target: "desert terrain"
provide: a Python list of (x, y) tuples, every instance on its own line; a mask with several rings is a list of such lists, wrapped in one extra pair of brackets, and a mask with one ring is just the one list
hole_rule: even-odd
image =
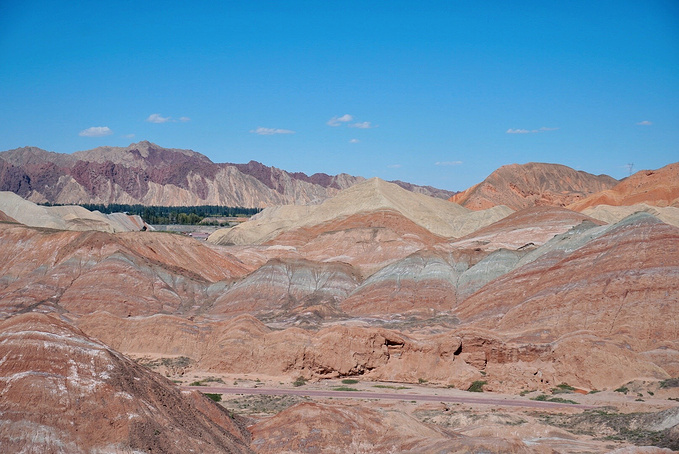
[[(256, 164), (215, 164), (192, 150), (163, 149), (146, 141), (126, 148), (102, 148), (65, 156), (29, 147), (0, 153), (0, 277), (0, 452), (76, 452), (439, 453), (662, 453), (679, 451), (679, 164), (637, 173), (621, 181), (552, 164), (537, 163), (504, 165), (482, 182), (458, 194), (361, 177), (293, 174)], [(97, 202), (159, 204), (172, 200), (178, 205), (227, 204), (266, 208), (246, 222), (214, 232), (206, 241), (146, 228), (141, 218), (90, 212), (80, 207), (44, 207), (33, 202), (86, 203)]]

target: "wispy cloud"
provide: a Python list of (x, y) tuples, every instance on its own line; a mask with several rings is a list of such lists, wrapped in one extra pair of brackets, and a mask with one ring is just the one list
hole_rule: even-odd
[(113, 131), (108, 127), (91, 127), (84, 130), (80, 131), (79, 136), (86, 137), (100, 137), (107, 136), (113, 134)]
[(463, 164), (463, 162), (461, 161), (439, 161), (434, 164), (437, 166), (455, 166)]
[(393, 169), (401, 168), (403, 166), (400, 164), (391, 164), (393, 165), (389, 165), (386, 167)]
[(638, 122), (637, 121), (636, 125), (646, 126), (649, 126), (653, 124), (651, 121), (645, 120), (644, 121)]
[(368, 121), (363, 121), (365, 122), (360, 122), (348, 125), (349, 127), (363, 129), (370, 129), (378, 127), (376, 126), (378, 125), (373, 125)]
[(354, 143), (358, 143), (361, 141), (358, 139), (353, 138), (349, 140), (349, 143), (356, 144)]
[(341, 125), (343, 123), (349, 122), (353, 120), (353, 116), (349, 114), (344, 114), (346, 115), (332, 117), (326, 124), (330, 126), (336, 127)]
[(287, 134), (293, 134), (296, 132), (295, 131), (284, 129), (272, 128), (258, 127), (257, 129), (251, 130), (250, 129), (250, 133), (252, 133), (260, 135), (266, 135)]
[(529, 129), (513, 129), (511, 128), (506, 131), (507, 134), (525, 134), (536, 133), (554, 131), (560, 129), (557, 127), (552, 127), (554, 128), (546, 127), (542, 127), (538, 129), (527, 130)]
[(135, 134), (127, 134), (122, 136), (125, 138), (134, 138), (135, 136)]
[(149, 116), (146, 120), (147, 122), (156, 123), (165, 123), (171, 121), (171, 117), (163, 117), (159, 114), (155, 113), (150, 115)]
[(179, 120), (181, 122), (189, 122), (191, 119), (189, 117), (183, 116), (184, 117), (180, 117)]

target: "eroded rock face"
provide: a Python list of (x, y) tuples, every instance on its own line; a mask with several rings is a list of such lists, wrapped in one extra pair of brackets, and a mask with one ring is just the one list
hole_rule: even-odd
[(523, 165), (515, 164), (507, 165), (499, 168), (490, 175), (482, 182), (450, 198), (454, 202), (473, 210), (480, 210), (499, 205), (505, 205), (515, 210), (536, 206), (566, 206), (590, 195), (613, 187), (618, 181), (604, 174), (597, 176), (582, 171), (578, 171), (562, 165), (539, 163), (528, 163)]
[(567, 208), (577, 211), (581, 211), (600, 205), (621, 206), (626, 206), (638, 204), (644, 204), (661, 207), (673, 206), (679, 208), (679, 163), (674, 163), (657, 170), (642, 170), (629, 177), (607, 190), (592, 195), (582, 200), (574, 202)]
[[(0, 191), (10, 191), (34, 202), (48, 202), (66, 204), (91, 203), (115, 203), (172, 206), (209, 205), (260, 207), (289, 204), (316, 204), (365, 179), (344, 174), (333, 176), (322, 174), (306, 175), (302, 173), (291, 173), (252, 161), (247, 164), (216, 164), (205, 156), (192, 150), (170, 149), (144, 141), (125, 147), (104, 147), (67, 154), (53, 153), (31, 147), (21, 148), (0, 153)], [(446, 199), (451, 196), (452, 192), (398, 182), (404, 187), (426, 194)]]
[(0, 224), (0, 249), (5, 260), (0, 263), (0, 312), (5, 316), (38, 308), (48, 311), (67, 311), (76, 315), (103, 309), (121, 315), (150, 315), (160, 312), (190, 312), (198, 309), (209, 301), (207, 289), (213, 282), (236, 279), (252, 270), (230, 254), (216, 252), (207, 245), (188, 238), (170, 234), (137, 232), (116, 235), (99, 232), (72, 232), (37, 229), (11, 224)]
[[(679, 338), (679, 329), (674, 322), (679, 316), (679, 294), (676, 284), (679, 280), (679, 229), (665, 224), (646, 214), (637, 214), (613, 226), (598, 231), (598, 235), (576, 248), (554, 249), (531, 262), (489, 283), (462, 303), (456, 312), (463, 322), (470, 322), (505, 333), (529, 336), (533, 334), (554, 339), (579, 330), (590, 331), (600, 336), (628, 342), (636, 352), (668, 345)], [(577, 240), (570, 239), (565, 243), (575, 245)], [(554, 239), (556, 244), (564, 240)]]
[(61, 453), (157, 451), (162, 452), (190, 451), (218, 453), (239, 453), (250, 452), (247, 439), (241, 429), (224, 411), (197, 393), (184, 393), (164, 378), (140, 366), (60, 320), (43, 314), (32, 313), (13, 317), (0, 323), (0, 411), (3, 420), (0, 426), (0, 444), (5, 452), (50, 452)]
[(283, 411), (277, 415), (252, 427), (253, 437), (252, 447), (259, 453), (302, 452), (314, 453), (337, 452), (380, 453), (391, 452), (408, 453), (441, 452), (529, 453), (534, 452), (518, 439), (485, 437), (467, 437), (463, 435), (447, 433), (431, 425), (425, 425), (414, 418), (399, 412), (389, 411), (379, 407), (367, 408), (363, 406), (335, 405), (312, 403), (302, 403)]
[(341, 263), (318, 263), (298, 259), (288, 260), (274, 259), (260, 267), (254, 272), (230, 287), (218, 296), (214, 304), (208, 311), (213, 315), (227, 314), (231, 316), (247, 313), (268, 317), (283, 316), (296, 309), (312, 306), (325, 305), (331, 311), (337, 311), (339, 302), (345, 299), (348, 294), (355, 289), (359, 282), (358, 273), (349, 265)]

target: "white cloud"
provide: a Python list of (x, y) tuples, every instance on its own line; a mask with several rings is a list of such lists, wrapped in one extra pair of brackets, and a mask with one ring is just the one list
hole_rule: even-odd
[(636, 123), (636, 125), (649, 126), (653, 124), (651, 121), (646, 120)]
[(340, 116), (336, 116), (330, 119), (326, 124), (330, 126), (336, 127), (341, 125), (341, 123), (343, 123), (348, 122), (353, 120), (353, 116), (349, 114), (347, 114)]
[(400, 164), (391, 164), (393, 165), (389, 165), (386, 167), (393, 169), (401, 168), (403, 166)]
[(434, 164), (437, 166), (455, 166), (460, 165), (464, 162), (460, 161), (439, 161)]
[(375, 128), (378, 126), (374, 126), (368, 121), (363, 121), (365, 122), (360, 122), (348, 125), (350, 127), (362, 129), (368, 129)]
[(529, 130), (525, 129), (513, 129), (511, 128), (506, 131), (507, 134), (523, 134), (536, 133), (554, 131), (559, 129), (558, 127), (552, 128), (546, 127), (542, 127), (538, 129)]
[(250, 133), (252, 133), (260, 135), (265, 135), (286, 134), (293, 134), (296, 132), (294, 131), (285, 129), (271, 128), (258, 127), (258, 128), (254, 130), (250, 130)]
[(149, 116), (146, 120), (147, 122), (156, 123), (163, 123), (171, 121), (171, 117), (163, 117), (159, 114), (155, 113)]
[(135, 134), (127, 134), (122, 136), (125, 138), (134, 138), (135, 136)]
[(84, 130), (80, 131), (79, 136), (86, 137), (100, 137), (107, 136), (113, 134), (113, 131), (108, 127), (91, 127)]
[(359, 143), (360, 141), (360, 140), (353, 138), (349, 140), (349, 143), (355, 144), (353, 143)]
[(190, 121), (190, 118), (185, 116), (181, 117), (179, 119), (180, 122), (186, 122)]

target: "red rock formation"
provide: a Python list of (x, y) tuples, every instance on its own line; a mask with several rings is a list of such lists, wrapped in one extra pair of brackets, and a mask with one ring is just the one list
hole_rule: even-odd
[(540, 246), (557, 235), (566, 232), (574, 226), (586, 221), (599, 225), (604, 223), (597, 220), (570, 210), (557, 207), (542, 206), (522, 209), (498, 221), (454, 242), (454, 246), (460, 248), (479, 248), (490, 251), (501, 248), (514, 249), (530, 246)]
[(67, 452), (71, 453), (127, 451), (237, 453), (251, 452), (245, 434), (226, 412), (196, 392), (184, 393), (166, 379), (140, 366), (60, 320), (43, 314), (32, 313), (13, 317), (0, 323), (0, 412), (4, 416), (0, 428), (0, 444), (4, 452)]
[(679, 163), (674, 163), (657, 170), (642, 170), (627, 178), (611, 188), (592, 195), (582, 200), (572, 203), (568, 208), (577, 211), (582, 211), (587, 208), (599, 205), (625, 206), (639, 204), (645, 204), (662, 207), (669, 206), (679, 207)]
[(227, 252), (217, 252), (208, 245), (183, 236), (160, 233), (134, 232), (127, 234), (109, 234), (101, 232), (71, 232), (40, 229), (10, 224), (0, 224), (0, 255), (7, 258), (0, 263), (0, 312), (5, 316), (39, 307), (43, 310), (67, 311), (77, 315), (103, 309), (122, 315), (154, 314), (160, 312), (190, 312), (210, 300), (205, 294), (210, 283), (241, 277), (252, 270)]
[(457, 313), (463, 323), (473, 323), (499, 332), (551, 340), (576, 331), (585, 330), (604, 338), (618, 339), (629, 344), (633, 350), (639, 352), (673, 344), (679, 339), (679, 328), (675, 322), (679, 317), (679, 292), (676, 284), (679, 280), (679, 228), (665, 224), (646, 214), (637, 214), (620, 223), (610, 227), (604, 233), (581, 246), (576, 245), (569, 247), (565, 238), (565, 248), (544, 254), (535, 260), (489, 283), (458, 306)]
[(462, 192), (452, 196), (449, 200), (470, 209), (480, 210), (499, 205), (505, 205), (515, 210), (536, 206), (566, 206), (597, 192), (611, 188), (618, 181), (606, 175), (596, 176), (582, 171), (578, 171), (562, 165), (539, 163), (528, 163), (523, 165), (515, 164), (503, 166), (492, 173), (482, 182)]
[(469, 453), (473, 452), (496, 453), (530, 453), (535, 452), (518, 439), (493, 437), (470, 437), (442, 430), (433, 425), (425, 425), (409, 415), (373, 405), (369, 408), (363, 406), (334, 404), (302, 403), (288, 409), (252, 427), (254, 449), (259, 453), (302, 452), (308, 453), (345, 452), (368, 453), (384, 453), (391, 452), (408, 453), (441, 452)]

